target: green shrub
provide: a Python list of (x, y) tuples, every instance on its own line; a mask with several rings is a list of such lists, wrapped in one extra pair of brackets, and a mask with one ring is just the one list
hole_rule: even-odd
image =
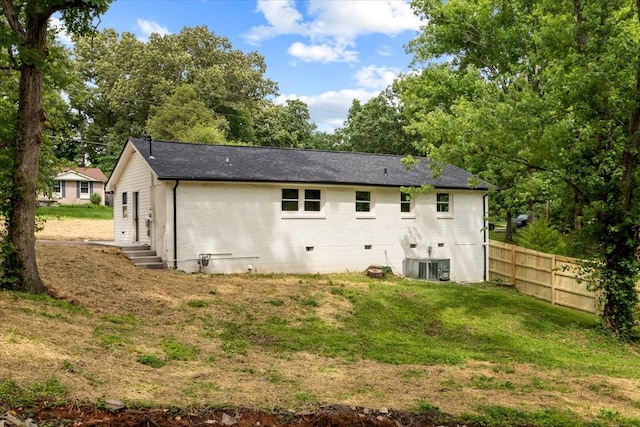
[(102, 199), (99, 193), (93, 193), (92, 195), (91, 193), (90, 200), (91, 204), (96, 205), (100, 205)]
[(519, 244), (524, 247), (543, 252), (564, 255), (566, 252), (566, 244), (562, 235), (559, 231), (545, 220), (538, 219), (522, 230), (519, 237)]

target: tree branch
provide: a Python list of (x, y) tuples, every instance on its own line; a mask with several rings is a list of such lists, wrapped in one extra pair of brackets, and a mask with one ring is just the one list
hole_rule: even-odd
[(20, 21), (12, 1), (10, 0), (1, 0), (3, 12), (6, 18), (9, 25), (14, 32), (24, 40), (26, 36), (26, 32), (23, 27)]

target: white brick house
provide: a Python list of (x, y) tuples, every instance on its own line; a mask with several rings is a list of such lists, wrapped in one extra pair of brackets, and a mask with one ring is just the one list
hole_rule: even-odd
[[(188, 272), (201, 271), (211, 273), (257, 272), (316, 273), (362, 271), (371, 265), (390, 266), (395, 272), (424, 277), (431, 269), (430, 260), (440, 260), (438, 278), (459, 281), (482, 281), (485, 277), (488, 256), (485, 217), (488, 186), (484, 184), (471, 188), (469, 182), (470, 174), (454, 166), (447, 166), (437, 180), (424, 163), (408, 170), (401, 162), (402, 156), (260, 147), (205, 145), (131, 139), (126, 143), (107, 185), (107, 190), (113, 192), (116, 243), (124, 244), (149, 244), (168, 265)], [(432, 185), (434, 190), (410, 200), (400, 188), (424, 185)]]

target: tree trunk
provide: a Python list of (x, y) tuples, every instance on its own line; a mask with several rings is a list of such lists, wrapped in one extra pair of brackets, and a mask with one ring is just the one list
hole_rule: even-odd
[(35, 60), (22, 62), (20, 69), (20, 103), (18, 113), (17, 135), (13, 145), (14, 166), (12, 184), (12, 206), (9, 212), (8, 225), (8, 238), (13, 250), (10, 252), (12, 271), (9, 273), (18, 276), (12, 277), (16, 290), (34, 293), (46, 293), (47, 289), (40, 277), (36, 261), (35, 246), (35, 229), (36, 185), (44, 119), (42, 107), (43, 72), (42, 63), (46, 57), (46, 37), (47, 31), (46, 20), (38, 22), (31, 22), (22, 46), (37, 54)]
[(506, 217), (505, 236), (505, 242), (513, 242), (513, 231), (512, 220), (513, 216), (511, 211), (509, 209), (506, 213)]
[(9, 238), (14, 250), (12, 254), (15, 268), (13, 272), (18, 274), (16, 285), (17, 290), (35, 293), (46, 293), (47, 289), (40, 277), (36, 261), (35, 248), (35, 227), (36, 185), (38, 170), (38, 163), (42, 139), (43, 117), (41, 99), (43, 72), (34, 66), (23, 66), (21, 71), (20, 90), (20, 96), (25, 102), (20, 105), (18, 120), (18, 135), (15, 142), (14, 152), (13, 191), (12, 207), (9, 220)]

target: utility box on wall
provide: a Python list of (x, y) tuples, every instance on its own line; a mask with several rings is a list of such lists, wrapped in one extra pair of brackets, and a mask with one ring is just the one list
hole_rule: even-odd
[(405, 259), (403, 263), (403, 274), (407, 277), (427, 280), (442, 281), (446, 281), (450, 280), (450, 259), (430, 259)]

